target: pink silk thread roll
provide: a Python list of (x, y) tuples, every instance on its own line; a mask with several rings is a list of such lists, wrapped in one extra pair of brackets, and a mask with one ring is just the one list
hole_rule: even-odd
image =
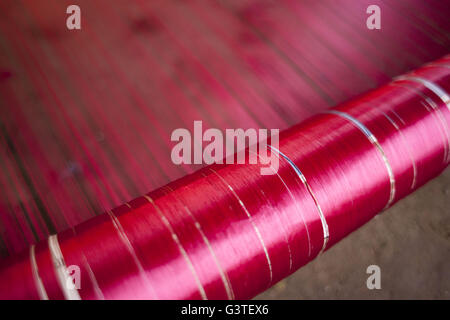
[[(310, 261), (379, 213), (418, 188), (444, 170), (450, 161), (450, 59), (445, 57), (399, 78), (388, 84), (328, 111), (323, 112), (281, 133), (279, 147), (270, 150), (279, 160), (279, 169), (272, 175), (260, 175), (260, 164), (230, 165), (214, 164), (107, 212), (31, 247), (28, 251), (4, 261), (0, 269), (0, 299), (248, 299), (265, 290)], [(82, 287), (78, 288), (67, 285), (73, 281), (68, 272), (69, 265), (79, 267)]]

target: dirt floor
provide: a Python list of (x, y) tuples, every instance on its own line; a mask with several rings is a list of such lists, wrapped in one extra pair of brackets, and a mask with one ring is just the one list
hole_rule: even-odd
[[(395, 205), (343, 240), (314, 261), (299, 270), (270, 289), (256, 297), (256, 299), (450, 299), (450, 168), (438, 177)], [(366, 283), (369, 276), (366, 272), (368, 265), (379, 265), (381, 272), (381, 289), (368, 290)]]

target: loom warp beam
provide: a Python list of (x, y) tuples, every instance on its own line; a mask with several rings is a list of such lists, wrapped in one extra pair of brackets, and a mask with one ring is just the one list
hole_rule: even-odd
[[(242, 299), (249, 298), (266, 289), (313, 259), (369, 220), (437, 175), (448, 166), (450, 155), (450, 100), (450, 59), (446, 57), (329, 111), (317, 115), (283, 132), (280, 136), (279, 150), (272, 150), (280, 159), (280, 168), (274, 175), (262, 176), (258, 165), (215, 165), (209, 166), (61, 233), (4, 262), (0, 271), (0, 297), (11, 299), (103, 299)], [(81, 288), (66, 286), (71, 280), (67, 272), (68, 266), (77, 266), (82, 276)]]

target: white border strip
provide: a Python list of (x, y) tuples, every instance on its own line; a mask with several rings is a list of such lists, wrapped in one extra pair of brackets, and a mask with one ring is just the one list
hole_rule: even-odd
[(270, 145), (268, 145), (272, 150), (276, 152), (284, 158), (291, 166), (297, 174), (308, 191), (313, 199), (318, 211), (322, 226), (324, 238), (322, 248), (319, 254), (323, 252), (327, 245), (329, 238), (329, 230), (327, 222), (322, 210), (315, 196), (306, 179), (306, 178), (300, 170), (293, 161), (278, 149)]
[(348, 114), (340, 111), (334, 110), (328, 110), (324, 112), (324, 113), (337, 115), (348, 120), (354, 124), (359, 129), (360, 129), (369, 140), (377, 149), (380, 153), (382, 157), (386, 167), (389, 176), (390, 184), (390, 194), (389, 199), (384, 209), (388, 208), (392, 203), (395, 197), (396, 190), (395, 185), (395, 179), (392, 168), (389, 162), (385, 153), (377, 139), (370, 131), (365, 125), (355, 118)]
[(48, 243), (49, 249), (53, 263), (55, 273), (57, 277), (58, 281), (60, 287), (63, 292), (65, 299), (70, 300), (82, 300), (76, 288), (69, 288), (68, 284), (72, 283), (72, 279), (69, 274), (65, 263), (63, 255), (61, 251), (57, 237), (57, 235), (51, 235), (48, 239)]
[(449, 110), (450, 110), (450, 97), (444, 89), (438, 85), (431, 81), (420, 77), (414, 76), (401, 76), (394, 79), (395, 80), (407, 80), (416, 82), (421, 84), (436, 94), (446, 105)]
[(32, 272), (33, 277), (39, 297), (42, 300), (49, 300), (45, 287), (41, 278), (40, 277), (36, 260), (35, 253), (35, 246), (34, 244), (30, 246), (30, 261)]

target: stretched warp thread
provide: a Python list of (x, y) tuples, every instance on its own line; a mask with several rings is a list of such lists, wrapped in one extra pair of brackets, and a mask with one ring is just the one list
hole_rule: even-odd
[[(445, 57), (351, 101), (316, 116), (283, 132), (280, 136), (279, 148), (270, 148), (280, 160), (279, 171), (273, 175), (260, 175), (260, 165), (211, 165), (57, 235), (4, 262), (0, 272), (0, 299), (240, 299), (251, 298), (307, 263), (380, 212), (433, 178), (446, 168), (450, 159), (450, 58)], [(71, 279), (66, 270), (71, 264), (80, 267), (82, 281), (79, 289), (66, 286)]]
[(170, 159), (171, 133), (175, 128), (190, 128), (194, 120), (202, 120), (204, 128), (287, 128), (319, 112), (341, 103), (349, 98), (385, 84), (395, 77), (445, 55), (450, 47), (450, 24), (445, 14), (445, 5), (439, 0), (378, 1), (383, 14), (382, 30), (369, 30), (364, 23), (371, 0), (313, 1), (272, 0), (180, 1), (121, 1), (112, 6), (107, 0), (77, 1), (82, 10), (82, 32), (67, 30), (63, 17), (71, 1), (6, 0), (0, 3), (0, 133), (0, 167), (4, 173), (0, 177), (0, 254), (0, 259), (16, 254), (53, 234), (73, 227), (105, 211), (195, 171), (199, 166), (174, 165)]

